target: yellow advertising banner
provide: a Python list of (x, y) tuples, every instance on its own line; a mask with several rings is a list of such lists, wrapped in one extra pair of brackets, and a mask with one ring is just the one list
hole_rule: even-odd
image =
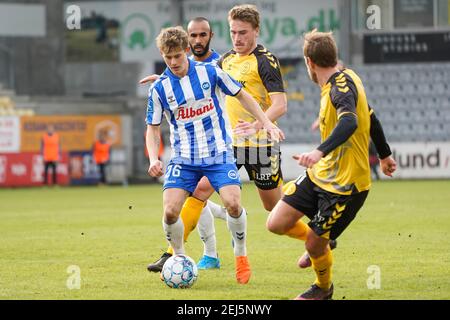
[(63, 151), (90, 150), (95, 140), (102, 131), (106, 132), (109, 140), (114, 145), (121, 145), (121, 120), (120, 116), (112, 115), (90, 115), (86, 116), (74, 115), (63, 116), (37, 116), (21, 117), (21, 146), (20, 150), (23, 152), (35, 151), (39, 151), (43, 134), (46, 132), (47, 126), (51, 124), (60, 137), (61, 145)]

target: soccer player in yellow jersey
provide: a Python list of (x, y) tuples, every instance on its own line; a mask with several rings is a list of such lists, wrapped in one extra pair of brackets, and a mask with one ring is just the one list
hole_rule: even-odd
[[(270, 120), (274, 122), (287, 111), (287, 101), (278, 59), (264, 47), (257, 44), (260, 27), (260, 17), (257, 8), (252, 5), (239, 5), (234, 7), (229, 11), (228, 18), (233, 49), (223, 55), (218, 64), (223, 70), (242, 84), (244, 90), (252, 95)], [(258, 130), (260, 125), (251, 114), (244, 109), (237, 99), (226, 99), (226, 106), (231, 125), (235, 132), (233, 139), (234, 150), (238, 168), (243, 166), (247, 172), (250, 179), (254, 181), (265, 209), (271, 211), (281, 197), (283, 180), (280, 165), (280, 152), (278, 144), (271, 142), (263, 131)], [(201, 237), (205, 244), (205, 254), (197, 266), (201, 269), (207, 268), (208, 264), (218, 260), (215, 244), (214, 222), (210, 215), (203, 213), (200, 219), (198, 227)], [(248, 261), (242, 262), (237, 261), (237, 270), (241, 270), (250, 277), (250, 270)], [(199, 184), (194, 197), (197, 191), (211, 189), (207, 180), (203, 179)], [(248, 132), (254, 133), (250, 136), (242, 139), (241, 135)], [(212, 207), (216, 205), (208, 200), (208, 206)], [(220, 208), (211, 212), (220, 212)]]
[[(368, 156), (369, 139), (372, 129), (377, 130), (377, 127), (371, 128), (371, 113), (361, 80), (352, 70), (347, 69), (340, 71), (337, 67), (337, 48), (332, 34), (313, 31), (305, 35), (304, 56), (310, 78), (321, 87), (320, 113), (320, 131), (322, 143), (313, 151), (293, 156), (298, 164), (308, 169), (292, 184), (270, 214), (267, 223), (268, 230), (277, 234), (284, 234), (296, 225), (302, 227), (297, 223), (305, 214), (311, 221), (303, 225), (306, 235), (305, 246), (311, 259), (313, 268), (316, 274), (316, 280), (309, 290), (300, 295), (296, 299), (313, 299), (318, 300), (331, 299), (333, 292), (332, 273), (331, 269), (333, 259), (329, 244), (329, 240), (334, 240), (346, 229), (364, 203), (371, 185), (370, 170)], [(396, 168), (395, 162), (390, 155), (383, 160), (387, 171), (391, 176)], [(377, 150), (383, 154), (389, 148), (385, 140), (380, 146), (384, 144), (386, 150)]]

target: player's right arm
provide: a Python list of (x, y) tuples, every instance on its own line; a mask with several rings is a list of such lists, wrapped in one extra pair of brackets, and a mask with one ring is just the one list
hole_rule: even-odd
[[(218, 86), (224, 94), (237, 98), (243, 107), (254, 116), (256, 120), (253, 124), (247, 123), (245, 124), (251, 127), (250, 130), (253, 131), (261, 129), (266, 129), (271, 139), (278, 142), (284, 140), (285, 137), (283, 132), (274, 124), (270, 120), (262, 110), (256, 100), (248, 93), (244, 90), (242, 90), (242, 85), (225, 72), (218, 66), (216, 66), (215, 70), (217, 78), (217, 82)], [(250, 128), (242, 129), (237, 126), (234, 131), (234, 134), (242, 136), (247, 135)]]
[[(271, 139), (277, 142), (284, 140), (284, 133), (274, 124), (271, 121), (267, 116), (261, 109), (259, 105), (253, 97), (248, 93), (244, 90), (240, 90), (236, 97), (244, 108), (248, 111), (255, 117), (259, 124), (254, 124), (258, 126), (258, 127), (254, 129), (260, 129), (259, 127), (266, 129)], [(235, 131), (235, 134), (240, 134), (240, 131)]]
[(148, 172), (150, 176), (155, 177), (159, 177), (163, 175), (163, 169), (162, 162), (158, 158), (158, 154), (161, 134), (159, 125), (147, 125), (146, 140), (146, 145), (149, 156), (149, 160), (150, 162)]
[(150, 161), (148, 172), (152, 177), (159, 177), (163, 175), (163, 168), (162, 161), (159, 160), (158, 155), (161, 138), (160, 124), (162, 120), (163, 110), (162, 103), (156, 88), (154, 86), (150, 88), (148, 100), (146, 122), (147, 122), (146, 141), (146, 146), (149, 157), (149, 163)]
[(298, 164), (305, 167), (310, 168), (317, 163), (320, 159), (328, 154), (348, 140), (356, 130), (358, 126), (356, 110), (357, 92), (355, 85), (351, 82), (347, 81), (346, 86), (347, 90), (343, 91), (340, 87), (333, 86), (330, 93), (332, 103), (336, 110), (338, 121), (336, 126), (326, 140), (321, 143), (318, 147), (311, 152), (293, 156), (294, 159), (297, 160)]

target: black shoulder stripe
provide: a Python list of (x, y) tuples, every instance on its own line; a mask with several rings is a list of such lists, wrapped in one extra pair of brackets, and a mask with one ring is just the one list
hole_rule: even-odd
[(231, 50), (222, 55), (220, 59), (218, 60), (217, 65), (221, 68), (223, 69), (223, 63), (230, 55), (235, 54), (235, 51), (233, 50)]

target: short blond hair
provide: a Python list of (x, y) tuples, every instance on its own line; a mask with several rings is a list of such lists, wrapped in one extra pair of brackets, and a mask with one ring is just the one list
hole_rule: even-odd
[(247, 4), (243, 4), (241, 5), (237, 5), (232, 8), (229, 12), (228, 15), (228, 19), (229, 21), (234, 20), (239, 20), (241, 21), (250, 23), (254, 29), (256, 29), (260, 27), (260, 16), (256, 6), (255, 5)]
[(176, 51), (180, 49), (183, 50), (187, 48), (189, 44), (188, 41), (188, 35), (184, 29), (180, 26), (175, 27), (171, 27), (167, 28), (161, 30), (160, 34), (156, 37), (156, 44), (159, 49), (165, 54), (167, 54), (173, 51)]
[(333, 36), (332, 32), (318, 32), (314, 29), (304, 35), (304, 39), (303, 52), (305, 57), (309, 57), (312, 61), (314, 63), (320, 67), (326, 68), (329, 67), (335, 67), (338, 62), (337, 58), (338, 54), (337, 46)]

